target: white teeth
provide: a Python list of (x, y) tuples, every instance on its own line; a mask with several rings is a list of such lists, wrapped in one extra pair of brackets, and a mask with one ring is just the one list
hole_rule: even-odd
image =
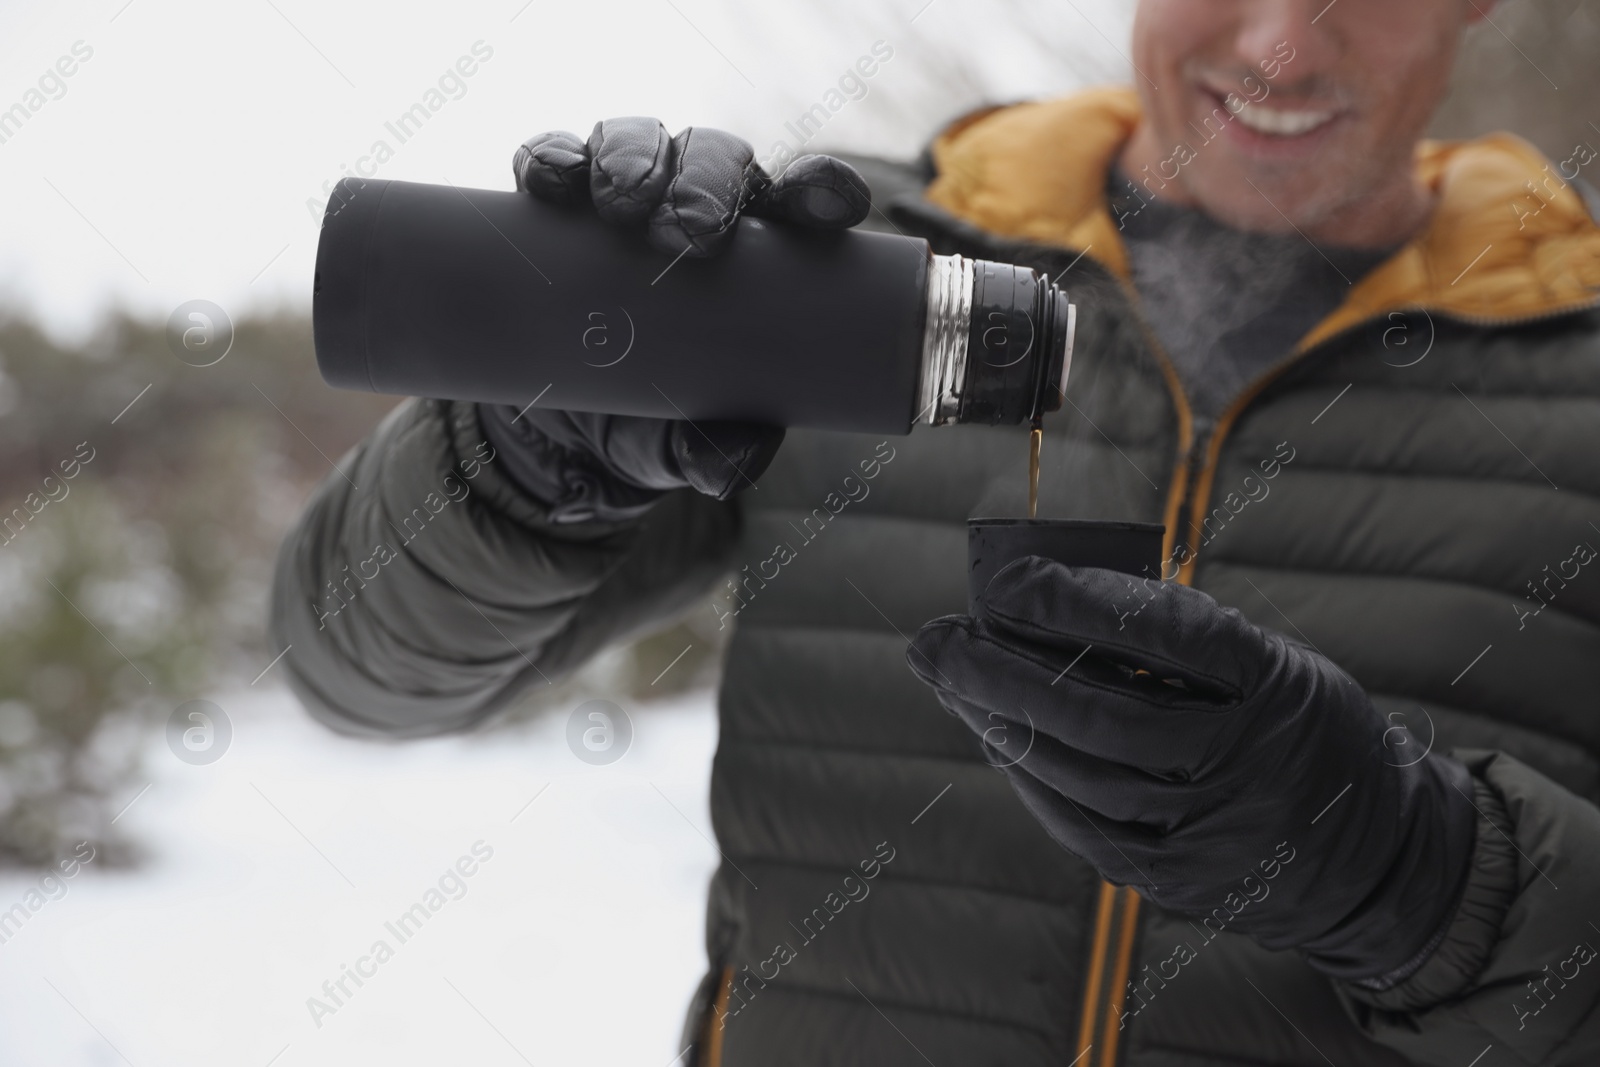
[(1261, 104), (1250, 104), (1239, 111), (1236, 116), (1243, 124), (1255, 131), (1271, 135), (1289, 137), (1304, 135), (1332, 120), (1335, 116), (1334, 112), (1326, 111), (1285, 110), (1267, 107)]

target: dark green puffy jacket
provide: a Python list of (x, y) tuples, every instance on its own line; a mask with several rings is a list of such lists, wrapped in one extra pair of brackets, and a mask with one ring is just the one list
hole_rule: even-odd
[(1545, 191), (1536, 217), (1507, 207), (1540, 162), (1509, 137), (1424, 151), (1418, 168), (1441, 195), (1431, 228), (1357, 286), (1344, 306), (1198, 439), (1174, 377), (1141, 321), (1102, 194), (1105, 167), (1137, 117), (1128, 93), (1102, 93), (985, 113), (951, 127), (933, 146), (934, 184), (919, 169), (862, 161), (887, 226), (929, 238), (936, 250), (1022, 263), (1060, 275), (1081, 310), (1068, 407), (1047, 421), (1040, 515), (1166, 522), (1171, 576), (1315, 645), (1351, 673), (1408, 734), (1396, 752), (1454, 748), (1473, 771), (1481, 824), (1466, 896), (1433, 957), (1402, 985), (1383, 991), (1328, 980), (1292, 952), (1270, 952), (1226, 929), (1226, 907), (1204, 924), (1159, 911), (1056, 847), (982, 758), (972, 736), (904, 666), (906, 637), (928, 619), (964, 609), (965, 518), (1023, 513), (1026, 437), (1019, 430), (953, 426), (889, 440), (793, 430), (758, 488), (728, 505), (674, 492), (636, 524), (555, 526), (497, 470), (470, 403), (405, 402), (317, 493), (278, 561), (272, 624), (295, 690), (314, 716), (343, 732), (402, 738), (470, 728), (527, 690), (722, 589), (713, 612), (734, 628), (719, 700), (721, 731), (710, 802), (723, 862), (710, 887), (707, 975), (685, 1031), (703, 1065), (1271, 1065), (1600, 1063), (1600, 705), (1594, 681), (1600, 658), (1600, 235), (1573, 186)]

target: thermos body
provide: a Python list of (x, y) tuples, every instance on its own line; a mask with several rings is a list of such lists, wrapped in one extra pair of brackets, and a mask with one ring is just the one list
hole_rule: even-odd
[(931, 250), (919, 239), (857, 231), (821, 233), (741, 219), (727, 249), (710, 259), (669, 256), (649, 246), (642, 233), (600, 223), (591, 210), (559, 207), (524, 194), (402, 182), (345, 180), (330, 200), (318, 252), (314, 301), (315, 344), (321, 372), (330, 385), (385, 393), (552, 407), (560, 409), (699, 420), (740, 419), (782, 425), (904, 434), (913, 422), (922, 361)]
[(385, 393), (691, 420), (744, 420), (793, 427), (904, 434), (916, 423), (1020, 423), (1059, 407), (1070, 356), (1075, 310), (1046, 276), (1025, 267), (937, 254), (920, 238), (855, 230), (823, 232), (740, 218), (726, 248), (711, 258), (670, 257), (648, 245), (644, 232), (606, 224), (589, 208), (558, 207), (529, 195), (395, 181), (344, 179), (326, 209), (317, 258), (313, 322), (319, 368), (330, 385)]

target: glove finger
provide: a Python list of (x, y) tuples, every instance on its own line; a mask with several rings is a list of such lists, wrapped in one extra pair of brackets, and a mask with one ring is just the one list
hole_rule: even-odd
[(797, 159), (762, 192), (747, 213), (769, 219), (824, 229), (845, 229), (862, 223), (872, 209), (871, 189), (857, 170), (846, 162), (826, 155), (806, 155)]
[(673, 422), (672, 451), (685, 482), (694, 489), (717, 500), (724, 500), (753, 485), (773, 459), (785, 436), (785, 428), (754, 423), (715, 421)]
[(547, 444), (568, 452), (590, 457), (609, 476), (632, 488), (659, 491), (681, 488), (684, 484), (671, 453), (671, 440), (675, 420), (531, 408), (522, 415), (521, 422)]
[(590, 161), (589, 185), (590, 195), (600, 217), (611, 223), (629, 225), (643, 222), (659, 202), (667, 186), (671, 157), (671, 140), (662, 124), (654, 118), (627, 117), (605, 120), (596, 124), (587, 144)]
[(1071, 747), (1038, 728), (1034, 713), (1024, 708), (1013, 718), (946, 694), (941, 694), (941, 703), (960, 718), (978, 735), (987, 762), (1001, 770), (1016, 766), (1090, 813), (1119, 822), (1136, 824), (1162, 834), (1170, 833), (1213, 803), (1207, 787), (1192, 784), (1183, 777), (1163, 777), (1138, 768), (1101, 759)]
[(1235, 699), (1254, 690), (1263, 667), (1270, 659), (1265, 635), (1235, 610), (1219, 606), (1210, 596), (1188, 587), (1097, 568), (1070, 567), (1035, 555), (1014, 561), (996, 574), (979, 600), (978, 613), (1002, 630), (1031, 643), (1067, 650), (1092, 645), (1102, 655), (1166, 678), (1179, 678), (1195, 691), (1209, 691), (1221, 699)]
[(1031, 728), (1094, 757), (1176, 779), (1201, 777), (1249, 724), (1245, 716), (1227, 714), (1234, 708), (1175, 688), (1150, 675), (1135, 675), (1125, 666), (1098, 657), (1093, 646), (1060, 650), (1023, 641), (982, 619), (958, 615), (928, 623), (914, 637), (906, 659), (923, 681), (986, 712), (995, 712), (1015, 723), (1029, 722)]
[(590, 446), (614, 476), (630, 485), (651, 490), (668, 490), (680, 488), (684, 485), (671, 454), (675, 420), (637, 416), (588, 416), (573, 416), (574, 420), (585, 420), (589, 426)]
[(705, 257), (716, 254), (732, 237), (735, 223), (757, 188), (766, 184), (765, 176), (754, 163), (754, 153), (748, 141), (717, 129), (690, 127), (673, 138), (670, 176), (665, 192), (650, 217), (650, 242), (669, 254)]
[(1060, 846), (1089, 863), (1106, 880), (1115, 884), (1154, 887), (1158, 885), (1159, 870), (1151, 856), (1159, 854), (1160, 834), (1135, 824), (1121, 823), (1087, 811), (1018, 766), (1003, 770), (1022, 803)]
[[(511, 480), (548, 507), (550, 520), (557, 523), (626, 521), (644, 514), (667, 489), (683, 485), (675, 477), (663, 486), (660, 473), (669, 460), (664, 445), (671, 425), (665, 420), (636, 419), (511, 405), (479, 404), (479, 423), (486, 438), (493, 444), (500, 464)], [(650, 440), (656, 441), (654, 464), (648, 462)], [(620, 439), (632, 436), (638, 442), (625, 445)]]
[(519, 147), (514, 155), (513, 169), (517, 190), (528, 192), (543, 200), (564, 205), (582, 204), (589, 200), (590, 163), (587, 145), (575, 135), (566, 131), (553, 131), (536, 135)]

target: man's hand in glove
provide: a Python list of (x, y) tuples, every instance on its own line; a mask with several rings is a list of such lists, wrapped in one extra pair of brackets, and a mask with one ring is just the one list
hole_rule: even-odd
[(907, 655), (914, 672), (937, 690), (940, 701), (989, 742), (1023, 802), (1061, 845), (1091, 863), (1109, 881), (1132, 886), (1164, 908), (1195, 917), (1218, 914), (1268, 948), (1300, 948), (1318, 968), (1339, 978), (1395, 980), (1410, 973), (1433, 948), (1452, 915), (1475, 845), (1470, 776), (1461, 764), (1436, 754), (1404, 767), (1385, 744), (1386, 723), (1354, 680), (1315, 650), (1258, 627), (1197, 590), (1027, 557), (1000, 570), (970, 616), (946, 616), (921, 628)]
[[(649, 242), (672, 256), (705, 257), (718, 253), (733, 236), (734, 225), (743, 214), (812, 228), (841, 229), (859, 224), (871, 209), (870, 191), (858, 172), (842, 161), (818, 154), (798, 158), (777, 179), (763, 173), (748, 142), (723, 131), (691, 127), (672, 137), (654, 118), (619, 118), (598, 123), (586, 142), (563, 130), (537, 135), (518, 148), (512, 165), (518, 189), (550, 202), (591, 208), (606, 222), (625, 227), (647, 227)], [(784, 436), (783, 428), (736, 422), (699, 422), (567, 412), (548, 408), (479, 404), (480, 425), (513, 478), (548, 507), (553, 521), (624, 520), (639, 516), (666, 491), (686, 486), (721, 500), (753, 483), (773, 458)]]

